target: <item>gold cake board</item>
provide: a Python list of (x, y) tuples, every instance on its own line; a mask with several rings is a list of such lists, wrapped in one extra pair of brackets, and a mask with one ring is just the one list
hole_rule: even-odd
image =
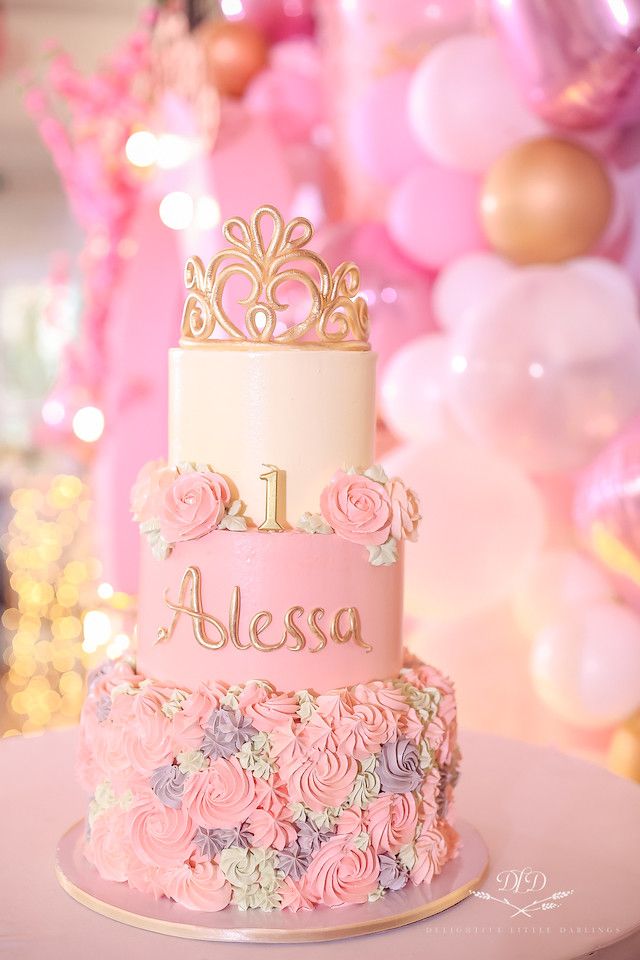
[(331, 908), (323, 907), (297, 913), (283, 912), (241, 911), (233, 907), (217, 912), (193, 912), (166, 898), (156, 900), (131, 889), (126, 884), (102, 880), (85, 858), (81, 849), (84, 825), (80, 820), (60, 839), (56, 857), (56, 876), (63, 889), (78, 902), (99, 914), (129, 925), (169, 936), (210, 941), (266, 943), (317, 942), (360, 936), (395, 928), (427, 918), (446, 910), (466, 898), (481, 882), (487, 870), (489, 859), (487, 848), (477, 830), (463, 819), (456, 824), (461, 840), (461, 852), (430, 884), (416, 886), (409, 884), (402, 890), (389, 893), (375, 902)]

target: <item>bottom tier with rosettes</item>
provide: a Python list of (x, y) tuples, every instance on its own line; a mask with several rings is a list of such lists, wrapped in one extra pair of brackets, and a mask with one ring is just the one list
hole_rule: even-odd
[(183, 690), (139, 675), (130, 661), (123, 659), (105, 664), (92, 674), (81, 721), (78, 772), (90, 796), (84, 853), (103, 879), (124, 882), (143, 893), (168, 897), (193, 910), (216, 911), (227, 907), (293, 910), (363, 903), (410, 884), (428, 883), (457, 852), (458, 838), (452, 824), (452, 802), (459, 762), (456, 738), (456, 709), (452, 684), (433, 668), (411, 659), (397, 676), (316, 695), (308, 691), (280, 692), (261, 680), (235, 685), (212, 682)]

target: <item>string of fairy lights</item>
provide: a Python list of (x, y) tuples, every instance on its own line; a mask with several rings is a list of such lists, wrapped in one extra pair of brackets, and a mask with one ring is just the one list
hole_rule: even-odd
[(92, 506), (88, 486), (77, 476), (61, 474), (14, 490), (10, 498), (12, 514), (7, 531), (0, 540), (9, 577), (10, 603), (2, 615), (5, 640), (1, 680), (6, 708), (0, 715), (0, 732), (4, 737), (72, 723), (78, 718), (84, 694), (85, 672), (105, 657), (115, 658), (130, 648), (133, 597), (115, 591), (111, 585), (101, 581), (101, 562), (92, 555), (90, 514)]

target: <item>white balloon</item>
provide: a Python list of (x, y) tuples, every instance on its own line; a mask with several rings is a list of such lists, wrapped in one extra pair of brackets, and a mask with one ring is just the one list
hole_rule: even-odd
[(453, 621), (494, 606), (509, 596), (542, 545), (545, 527), (544, 511), (541, 499), (533, 484), (511, 463), (465, 441), (456, 440), (423, 446), (409, 445), (391, 453), (384, 462), (388, 475), (398, 475), (419, 494), (422, 519), (418, 541), (407, 545), (405, 556), (406, 586), (405, 597), (409, 614), (442, 622)]
[(581, 467), (640, 409), (640, 326), (636, 312), (625, 308), (589, 270), (562, 266), (533, 266), (518, 271), (501, 286), (496, 296), (468, 313), (464, 323), (453, 332), (449, 405), (464, 429), (477, 441), (491, 446), (534, 474), (561, 473)]
[(616, 263), (603, 257), (590, 256), (577, 258), (567, 263), (568, 268), (592, 279), (602, 287), (619, 306), (621, 310), (636, 314), (638, 307), (638, 296), (631, 277), (627, 271)]
[(627, 608), (613, 602), (602, 602), (581, 607), (543, 630), (535, 639), (531, 653), (531, 673), (536, 692), (548, 707), (566, 721), (577, 726), (594, 729), (603, 728), (622, 722), (640, 706), (640, 618)]
[(382, 376), (380, 391), (381, 411), (384, 419), (394, 434), (400, 438), (427, 443), (443, 438), (446, 434), (450, 418), (447, 410), (446, 399), (450, 358), (450, 345), (447, 337), (440, 334), (429, 334), (414, 340), (405, 345), (394, 354)]
[(518, 625), (525, 634), (533, 636), (568, 612), (589, 603), (611, 599), (613, 591), (605, 573), (586, 556), (574, 549), (555, 549), (543, 551), (513, 597), (513, 609)]
[(495, 37), (461, 33), (442, 42), (426, 55), (414, 74), (409, 95), (409, 116), (415, 135), (429, 155), (446, 165), (470, 171), (483, 172), (505, 151), (522, 140), (542, 135), (546, 130), (543, 122), (527, 110)]
[(451, 330), (463, 322), (470, 309), (477, 309), (479, 305), (495, 296), (504, 282), (515, 273), (516, 268), (500, 257), (491, 253), (479, 252), (462, 257), (454, 261), (439, 273), (432, 289), (432, 304), (435, 317), (442, 327)]

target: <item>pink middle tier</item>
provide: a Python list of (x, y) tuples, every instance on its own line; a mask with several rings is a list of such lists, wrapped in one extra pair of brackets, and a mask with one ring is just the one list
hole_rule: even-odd
[[(163, 681), (186, 686), (217, 679), (232, 684), (252, 679), (265, 679), (281, 690), (311, 689), (319, 692), (398, 674), (402, 663), (402, 599), (403, 577), (402, 547), (395, 565), (375, 567), (368, 562), (366, 548), (345, 541), (334, 535), (312, 535), (296, 532), (269, 533), (251, 530), (245, 532), (215, 531), (196, 541), (176, 544), (168, 558), (156, 561), (145, 541), (142, 546), (137, 652), (137, 670)], [(217, 620), (217, 625), (184, 612), (174, 613), (164, 599), (195, 609)], [(258, 618), (257, 644), (275, 649), (264, 650), (251, 643), (250, 624), (262, 611), (272, 615)], [(157, 642), (158, 630), (169, 631), (174, 620), (170, 638)], [(285, 630), (287, 614), (293, 629)]]

